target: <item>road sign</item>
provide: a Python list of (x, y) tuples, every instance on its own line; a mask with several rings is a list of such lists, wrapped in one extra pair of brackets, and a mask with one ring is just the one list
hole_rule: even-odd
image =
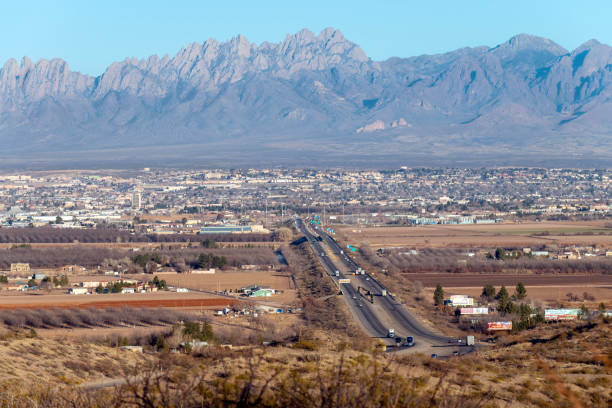
[(339, 279), (338, 282), (340, 284), (350, 284), (350, 279)]

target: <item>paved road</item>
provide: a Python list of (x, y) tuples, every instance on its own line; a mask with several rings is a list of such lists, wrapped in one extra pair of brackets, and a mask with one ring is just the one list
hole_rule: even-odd
[[(360, 267), (351, 257), (344, 253), (343, 249), (334, 239), (318, 226), (306, 225), (303, 220), (295, 218), (296, 227), (306, 237), (314, 251), (328, 273), (336, 283), (341, 279), (350, 279), (350, 284), (339, 284), (345, 299), (351, 312), (359, 324), (373, 337), (383, 338), (389, 344), (396, 343), (391, 339), (387, 339), (388, 328), (393, 328), (397, 336), (405, 337), (410, 336), (414, 337), (416, 345), (414, 351), (432, 352), (442, 356), (452, 354), (456, 349), (462, 353), (469, 352), (468, 348), (448, 347), (452, 344), (457, 344), (457, 339), (444, 336), (434, 332), (424, 325), (390, 294), (388, 290), (369, 273), (357, 275), (352, 274)], [(359, 293), (359, 287), (374, 294), (374, 304), (368, 298)], [(387, 295), (383, 296), (385, 290)]]

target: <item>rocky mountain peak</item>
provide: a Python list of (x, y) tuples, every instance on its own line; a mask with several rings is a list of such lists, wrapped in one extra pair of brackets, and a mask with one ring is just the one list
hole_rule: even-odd
[(541, 37), (523, 33), (512, 37), (506, 42), (500, 45), (499, 48), (508, 48), (516, 50), (522, 50), (526, 49), (537, 50), (546, 50), (554, 54), (561, 55), (566, 54), (568, 51), (551, 40)]
[[(20, 62), (10, 58), (0, 69), (0, 141), (9, 147), (32, 139), (44, 147), (49, 140), (67, 149), (101, 147), (172, 145), (178, 143), (204, 145), (210, 139), (236, 147), (236, 136), (247, 145), (249, 138), (278, 146), (298, 139), (305, 145), (313, 142), (319, 146), (326, 138), (351, 147), (356, 139), (375, 136), (386, 143), (403, 140), (415, 142), (418, 148), (445, 144), (448, 134), (469, 148), (472, 139), (481, 146), (504, 135), (507, 144), (569, 129), (584, 134), (612, 134), (609, 118), (612, 94), (612, 48), (596, 41), (589, 41), (570, 53), (550, 40), (525, 34), (518, 35), (495, 47), (466, 48), (443, 54), (391, 59), (380, 63), (370, 60), (358, 45), (345, 38), (340, 30), (326, 28), (317, 34), (305, 29), (286, 37), (279, 43), (254, 44), (241, 34), (221, 43), (214, 39), (188, 44), (171, 57), (153, 55), (145, 59), (129, 58), (112, 64), (97, 78), (72, 72), (62, 59), (32, 61), (25, 56)], [(402, 152), (402, 144), (389, 148)]]
[(578, 46), (574, 52), (575, 53), (579, 53), (584, 50), (598, 48), (603, 45), (598, 40), (594, 39), (591, 39)]
[(491, 49), (489, 53), (496, 56), (506, 66), (517, 66), (530, 67), (535, 66), (540, 67), (545, 65), (557, 58), (568, 53), (568, 51), (554, 42), (544, 38), (526, 34), (520, 34), (511, 38), (507, 41)]

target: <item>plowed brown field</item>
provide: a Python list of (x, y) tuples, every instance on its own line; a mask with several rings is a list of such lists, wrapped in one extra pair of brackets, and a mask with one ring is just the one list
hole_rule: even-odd
[(531, 275), (491, 274), (471, 274), (463, 273), (459, 274), (445, 273), (427, 273), (423, 274), (416, 273), (403, 275), (411, 280), (422, 282), (424, 287), (434, 287), (439, 283), (444, 286), (455, 287), (481, 287), (486, 284), (510, 286), (521, 282), (525, 285), (534, 286), (544, 286), (548, 285), (555, 286), (601, 285), (608, 285), (612, 286), (612, 275), (554, 275), (550, 274), (544, 275)]
[(146, 307), (150, 308), (163, 307), (187, 309), (200, 308), (216, 308), (234, 305), (238, 300), (226, 298), (195, 297), (188, 294), (169, 294), (137, 295), (133, 296), (127, 295), (77, 295), (73, 296), (63, 295), (32, 295), (4, 296), (0, 297), (0, 310), (25, 308), (29, 309), (52, 308), (98, 308), (121, 307)]

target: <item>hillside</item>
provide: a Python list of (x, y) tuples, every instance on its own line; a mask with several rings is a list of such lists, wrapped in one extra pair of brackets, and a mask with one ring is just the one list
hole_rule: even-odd
[[(404, 355), (388, 355), (376, 350), (362, 351), (351, 350), (346, 342), (327, 343), (313, 340), (302, 340), (290, 347), (283, 346), (236, 350), (225, 350), (215, 347), (188, 355), (167, 353), (144, 355), (83, 342), (74, 345), (38, 339), (24, 341), (6, 340), (0, 346), (0, 352), (16, 360), (9, 364), (0, 396), (3, 405), (30, 407), (45, 406), (55, 407), (124, 406), (150, 407), (173, 406), (193, 407), (204, 406), (269, 406), (389, 407), (406, 406), (433, 407), (609, 407), (611, 402), (610, 323), (601, 321), (584, 324), (562, 324), (526, 334), (500, 337), (496, 345), (484, 346), (477, 352), (461, 357), (439, 360), (418, 354)], [(114, 383), (116, 388), (100, 388)], [(114, 372), (116, 382), (110, 381)]]

